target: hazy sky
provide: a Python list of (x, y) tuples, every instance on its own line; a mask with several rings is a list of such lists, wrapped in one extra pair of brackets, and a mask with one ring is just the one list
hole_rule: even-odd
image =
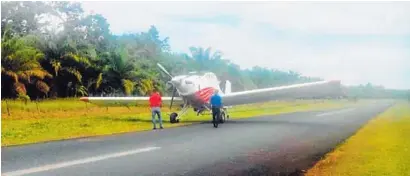
[(369, 82), (391, 88), (410, 89), (410, 2), (378, 2), (370, 3), (345, 2), (341, 3), (309, 2), (208, 2), (84, 2), (83, 7), (88, 12), (101, 13), (108, 21), (112, 32), (116, 34), (146, 31), (150, 25), (156, 25), (162, 37), (169, 36), (172, 51), (181, 51), (188, 52), (188, 47), (193, 46), (211, 47), (222, 51), (226, 59), (230, 59), (245, 69), (256, 65), (284, 70), (294, 70), (308, 76), (317, 76), (327, 79), (339, 79), (346, 85), (365, 83)]

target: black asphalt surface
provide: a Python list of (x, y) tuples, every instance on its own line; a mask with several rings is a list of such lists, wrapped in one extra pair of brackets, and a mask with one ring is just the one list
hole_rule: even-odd
[(78, 139), (21, 146), (9, 147), (2, 147), (2, 159), (1, 163), (2, 175), (85, 175), (226, 175), (298, 175), (310, 167), (326, 153), (355, 132), (370, 119), (387, 109), (394, 102), (377, 102), (363, 105), (328, 111), (302, 112), (272, 116), (257, 117), (241, 120), (231, 120), (214, 129), (211, 123), (207, 123), (176, 128), (108, 136)]

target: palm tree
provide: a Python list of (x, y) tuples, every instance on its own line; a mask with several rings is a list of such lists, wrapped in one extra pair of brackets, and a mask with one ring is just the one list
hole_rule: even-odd
[(83, 96), (88, 94), (89, 90), (98, 90), (102, 77), (101, 73), (102, 69), (98, 63), (100, 60), (96, 58), (95, 48), (83, 41), (74, 40), (73, 37), (65, 35), (64, 33), (55, 34), (51, 33), (46, 35), (42, 35), (42, 39), (38, 47), (45, 53), (45, 58), (40, 62), (43, 68), (44, 68), (53, 74), (54, 78), (51, 83), (51, 91), (54, 96), (68, 96), (72, 95), (77, 96), (78, 94)]
[(7, 35), (3, 35), (3, 38), (1, 44), (2, 53), (1, 60), (1, 68), (2, 78), (6, 78), (2, 82), (2, 92), (4, 89), (5, 96), (13, 97), (20, 96), (25, 96), (27, 93), (27, 85), (35, 85), (38, 91), (42, 92), (46, 96), (49, 90), (49, 86), (44, 80), (48, 78), (52, 78), (52, 75), (42, 68), (39, 62), (40, 60), (44, 59), (44, 54), (40, 51), (30, 45), (36, 39), (32, 36), (18, 37), (7, 37)]
[(201, 71), (207, 70), (209, 71), (211, 64), (212, 66), (214, 62), (212, 61), (216, 60), (220, 60), (222, 55), (223, 54), (219, 51), (217, 51), (212, 54), (211, 53), (211, 48), (209, 47), (205, 49), (201, 47), (190, 47), (189, 50), (190, 50), (192, 59), (195, 60), (198, 65), (197, 69), (198, 69)]
[(124, 47), (120, 47), (122, 48), (116, 50), (112, 52), (108, 55), (106, 55), (106, 62), (108, 62), (106, 68), (104, 69), (105, 75), (106, 73), (106, 78), (103, 84), (106, 83), (110, 85), (115, 89), (120, 88), (122, 88), (125, 94), (127, 95), (131, 95), (135, 88), (135, 84), (134, 82), (137, 75), (135, 62), (132, 61), (129, 57)]

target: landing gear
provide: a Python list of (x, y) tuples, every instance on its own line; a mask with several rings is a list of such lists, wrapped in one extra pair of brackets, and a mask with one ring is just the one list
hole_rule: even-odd
[(226, 120), (226, 116), (225, 112), (221, 112), (219, 120), (219, 124), (220, 122), (221, 124), (225, 122)]
[(173, 111), (170, 115), (170, 123), (179, 123), (180, 117), (185, 114), (188, 109), (188, 107), (189, 106), (185, 105), (184, 106), (182, 109), (179, 114), (174, 112)]
[(174, 112), (170, 114), (170, 123), (179, 123), (179, 119), (177, 119), (178, 114)]
[(221, 111), (220, 123), (224, 123), (225, 121), (229, 119), (229, 117), (230, 117), (226, 108), (223, 108)]

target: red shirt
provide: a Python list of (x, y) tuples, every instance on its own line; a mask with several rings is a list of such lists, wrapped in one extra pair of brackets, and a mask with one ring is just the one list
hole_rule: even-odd
[(149, 100), (150, 104), (150, 107), (160, 107), (161, 105), (162, 99), (160, 95), (158, 94), (160, 93), (155, 93), (153, 94), (152, 94)]

